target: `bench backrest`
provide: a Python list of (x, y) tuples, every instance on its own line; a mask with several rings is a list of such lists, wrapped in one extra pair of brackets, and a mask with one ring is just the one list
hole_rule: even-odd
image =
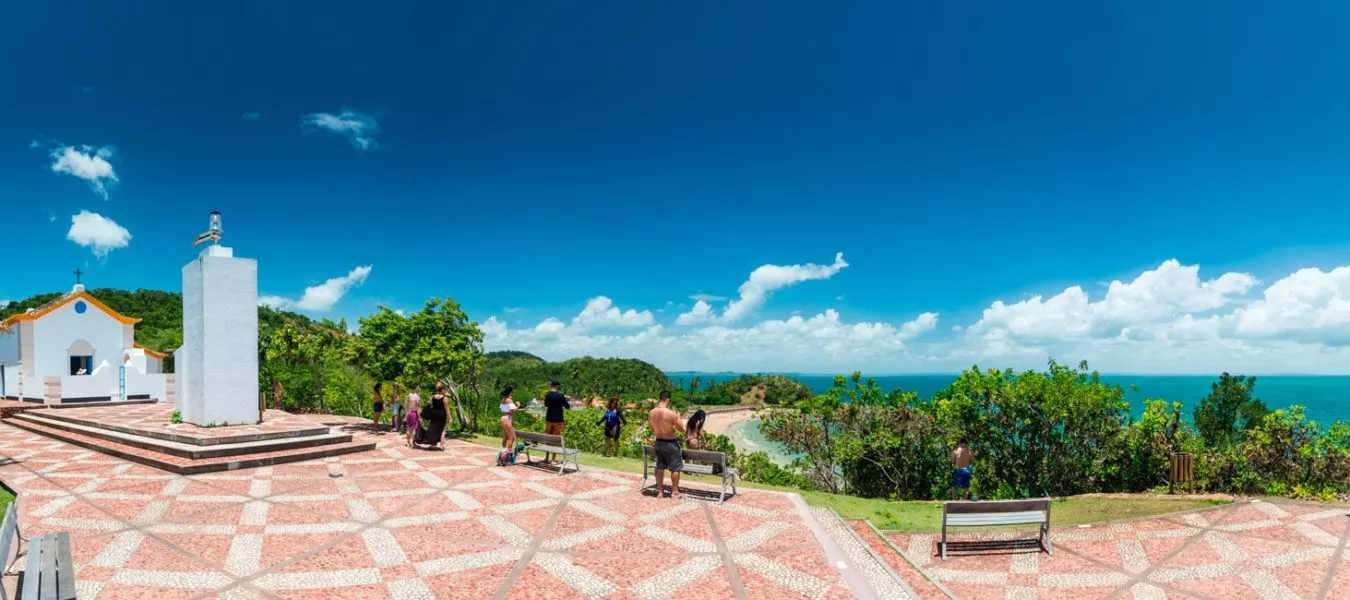
[(552, 435), (540, 433), (521, 431), (516, 431), (517, 437), (531, 443), (545, 445), (556, 446), (561, 448), (565, 448), (563, 435)]
[[(727, 455), (722, 452), (688, 449), (682, 448), (682, 458), (687, 461), (700, 463), (717, 464), (725, 468), (727, 464)], [(645, 456), (654, 458), (656, 455), (654, 446), (644, 446), (643, 451)]]
[(1041, 498), (1039, 499), (984, 501), (944, 501), (944, 514), (985, 514), (1036, 511), (1048, 512), (1050, 508), (1050, 498)]
[(726, 453), (713, 451), (688, 449), (683, 449), (683, 459), (692, 462), (710, 464), (717, 464), (726, 467)]
[(16, 508), (16, 502), (11, 502), (4, 512), (3, 521), (0, 521), (0, 560), (2, 560), (4, 565), (9, 565), (12, 558), (11, 553), (14, 542), (18, 536), (18, 522)]

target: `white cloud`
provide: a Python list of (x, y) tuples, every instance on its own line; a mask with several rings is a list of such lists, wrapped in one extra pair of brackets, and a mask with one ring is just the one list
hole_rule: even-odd
[(721, 318), (724, 323), (734, 323), (750, 315), (765, 303), (774, 291), (805, 281), (827, 279), (849, 265), (843, 259), (843, 253), (837, 253), (833, 263), (829, 265), (821, 265), (811, 264), (782, 266), (778, 265), (764, 265), (754, 270), (747, 281), (739, 287), (739, 297), (728, 305)]
[(891, 364), (889, 371), (896, 371), (913, 362), (907, 352), (907, 342), (936, 325), (937, 315), (928, 312), (914, 320), (897, 326), (885, 323), (845, 322), (837, 311), (830, 309), (809, 318), (794, 316), (784, 320), (764, 320), (752, 326), (736, 327), (717, 325), (671, 331), (659, 324), (650, 325), (635, 333), (607, 334), (573, 330), (556, 319), (547, 319), (533, 328), (515, 329), (494, 317), (482, 324), (488, 349), (521, 349), (554, 359), (585, 355), (639, 357), (667, 369), (767, 371), (778, 370), (818, 372)]
[(691, 310), (681, 315), (677, 320), (677, 324), (683, 325), (716, 321), (726, 324), (733, 324), (748, 317), (765, 304), (773, 292), (805, 281), (829, 279), (847, 266), (842, 253), (837, 253), (833, 263), (829, 265), (818, 265), (811, 263), (800, 265), (763, 265), (755, 269), (739, 289), (739, 297), (728, 304), (720, 317), (714, 317), (709, 303), (723, 298), (700, 294), (690, 297), (697, 301)]
[(0, 300), (0, 309), (3, 309), (7, 307), (12, 301), (8, 300)]
[[(710, 303), (727, 301), (728, 297), (720, 296), (702, 293), (699, 293), (689, 296), (689, 299), (701, 302)], [(674, 302), (669, 302), (666, 304), (671, 304)]]
[(679, 315), (676, 320), (676, 325), (686, 326), (691, 325), (703, 325), (710, 324), (716, 321), (716, 317), (710, 304), (699, 298), (690, 311)]
[(50, 156), (54, 161), (49, 167), (55, 172), (74, 176), (86, 181), (94, 191), (107, 200), (109, 188), (119, 181), (113, 165), (107, 160), (114, 157), (114, 150), (110, 147), (94, 147), (86, 145), (79, 148), (72, 146), (58, 146), (51, 151)]
[(1012, 304), (997, 301), (983, 311), (982, 319), (969, 327), (968, 333), (993, 339), (1016, 338), (1029, 340), (1110, 338), (1119, 336), (1123, 330), (1176, 319), (1183, 315), (1204, 313), (1233, 304), (1258, 283), (1254, 276), (1243, 273), (1228, 273), (1208, 281), (1200, 281), (1198, 265), (1184, 266), (1174, 259), (1164, 262), (1156, 268), (1144, 272), (1128, 283), (1117, 280), (1110, 283), (1106, 295), (1099, 301), (1092, 301), (1081, 286), (1073, 286), (1047, 299), (1040, 295)]
[(507, 314), (513, 314), (521, 312), (523, 309), (520, 307), (505, 307), (501, 311)]
[(240, 115), (240, 120), (250, 121), (257, 120), (261, 119), (263, 115), (259, 112), (245, 112)]
[[(583, 355), (640, 357), (668, 369), (829, 371), (838, 368), (852, 369), (864, 365), (890, 364), (893, 372), (913, 362), (907, 345), (937, 326), (938, 314), (926, 312), (898, 325), (881, 322), (845, 322), (837, 310), (828, 309), (808, 318), (796, 315), (780, 320), (764, 320), (752, 325), (740, 325), (718, 318), (707, 297), (697, 298), (692, 309), (676, 318), (674, 331), (655, 321), (651, 311), (619, 310), (608, 297), (596, 296), (569, 322), (549, 317), (532, 327), (513, 327), (494, 316), (481, 324), (488, 349), (520, 349), (557, 359)], [(740, 302), (762, 306), (772, 291), (800, 281), (826, 278), (845, 266), (840, 255), (831, 266), (759, 267), (743, 287)], [(619, 328), (638, 329), (634, 332), (615, 332)]]
[(372, 265), (355, 267), (346, 276), (331, 278), (319, 285), (307, 287), (299, 300), (273, 295), (259, 296), (258, 304), (277, 309), (296, 309), (311, 312), (325, 312), (331, 309), (353, 288), (363, 284), (372, 270)]
[(337, 114), (327, 113), (312, 113), (304, 116), (302, 120), (302, 127), (306, 132), (320, 129), (346, 136), (355, 148), (362, 151), (376, 148), (377, 144), (374, 137), (380, 130), (380, 126), (374, 117), (349, 109), (344, 109)]
[[(1135, 276), (1108, 283), (1100, 293), (1096, 284), (1070, 286), (1059, 292), (1014, 301), (1000, 300), (975, 311), (971, 319), (940, 326), (937, 312), (924, 312), (893, 321), (848, 322), (838, 310), (826, 308), (812, 315), (757, 321), (749, 316), (727, 320), (704, 298), (669, 323), (659, 323), (635, 309), (621, 311), (610, 302), (593, 299), (581, 315), (569, 319), (547, 318), (532, 327), (491, 319), (483, 325), (489, 349), (523, 349), (554, 360), (583, 355), (640, 357), (667, 369), (824, 372), (835, 373), (859, 369), (869, 373), (952, 372), (977, 364), (983, 367), (1042, 368), (1049, 357), (1071, 364), (1086, 358), (1094, 368), (1116, 373), (1350, 373), (1350, 265), (1328, 269), (1307, 268), (1269, 278), (1273, 283), (1263, 284), (1249, 272), (1202, 273), (1200, 266), (1170, 259)], [(822, 278), (839, 268), (803, 266), (795, 275), (750, 278), (738, 302), (761, 307), (779, 283)], [(582, 325), (601, 322), (627, 324), (633, 329), (627, 332)], [(958, 299), (944, 299), (944, 311), (962, 310)]]
[(586, 330), (602, 328), (628, 328), (648, 326), (654, 322), (653, 314), (649, 311), (638, 311), (631, 309), (624, 311), (613, 305), (612, 300), (604, 296), (598, 296), (589, 300), (583, 310), (572, 321), (572, 326), (581, 330)]
[(103, 261), (112, 250), (127, 247), (132, 237), (128, 230), (107, 217), (85, 210), (71, 217), (72, 224), (67, 234), (67, 239), (79, 245), (91, 248), (96, 257)]

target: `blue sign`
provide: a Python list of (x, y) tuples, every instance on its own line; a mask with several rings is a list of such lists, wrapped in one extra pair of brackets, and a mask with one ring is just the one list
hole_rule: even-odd
[(74, 305), (74, 309), (77, 314), (84, 314), (87, 309), (87, 305), (82, 301), (77, 301)]
[(126, 367), (122, 365), (119, 369), (119, 399), (124, 402), (127, 398), (126, 389)]

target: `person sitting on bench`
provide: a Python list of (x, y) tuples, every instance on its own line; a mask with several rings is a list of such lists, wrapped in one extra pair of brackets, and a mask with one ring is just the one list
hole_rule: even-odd
[(661, 391), (657, 406), (649, 414), (648, 423), (655, 437), (653, 445), (656, 454), (655, 467), (656, 489), (657, 497), (660, 498), (664, 487), (664, 470), (670, 470), (672, 487), (670, 497), (677, 500), (680, 496), (679, 484), (680, 470), (683, 466), (682, 450), (675, 432), (683, 433), (684, 427), (677, 412), (669, 408), (670, 396), (669, 391)]
[(699, 409), (691, 416), (686, 424), (685, 435), (686, 446), (691, 449), (702, 449), (703, 430), (706, 419), (706, 411)]

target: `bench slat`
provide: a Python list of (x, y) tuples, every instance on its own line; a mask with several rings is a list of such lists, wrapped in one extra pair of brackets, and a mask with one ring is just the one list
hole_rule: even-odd
[(529, 441), (538, 444), (556, 446), (560, 446), (564, 444), (563, 436), (523, 431), (516, 431), (516, 438)]
[(13, 548), (13, 543), (19, 533), (17, 529), (18, 524), (15, 503), (11, 502), (4, 512), (3, 522), (0, 522), (0, 562), (3, 562), (3, 567), (8, 567), (11, 559), (11, 551)]
[(945, 516), (945, 521), (948, 526), (975, 526), (1013, 524), (1044, 523), (1047, 517), (1043, 511), (1024, 511), (1020, 512), (974, 514), (954, 514)]
[(709, 475), (714, 474), (712, 465), (698, 465), (685, 463), (680, 470), (683, 472)]
[(54, 535), (42, 535), (40, 568), (42, 583), (39, 596), (41, 600), (56, 600), (56, 594), (57, 590), (55, 576), (57, 567), (56, 560), (57, 553), (56, 548), (57, 541)]
[(56, 559), (57, 569), (56, 588), (58, 600), (76, 600), (76, 593), (74, 578), (74, 566), (72, 562), (70, 540), (68, 532), (58, 532), (56, 536)]
[(997, 513), (1035, 511), (1047, 511), (1050, 507), (1050, 500), (1045, 497), (1040, 499), (985, 501), (952, 501), (944, 502), (944, 512), (948, 514), (977, 513)]
[(566, 449), (558, 446), (538, 445), (528, 447), (532, 450), (544, 452), (546, 453), (569, 454), (577, 454), (581, 451), (577, 449)]
[(22, 600), (39, 600), (39, 591), (41, 587), (41, 555), (46, 536), (29, 540), (27, 555), (23, 577)]

